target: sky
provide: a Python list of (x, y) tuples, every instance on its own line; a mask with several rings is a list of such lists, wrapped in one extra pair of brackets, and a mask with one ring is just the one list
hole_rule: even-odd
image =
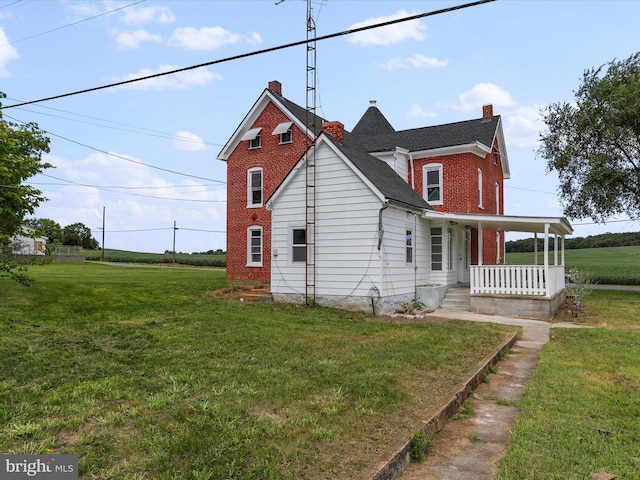
[[(377, 106), (397, 131), (482, 117), (482, 104), (493, 103), (494, 113), (502, 117), (511, 176), (505, 183), (505, 215), (563, 217), (557, 194), (557, 175), (546, 173), (546, 161), (537, 154), (539, 133), (544, 130), (540, 109), (556, 102), (571, 101), (585, 70), (631, 56), (640, 47), (640, 1), (500, 0), (391, 26), (317, 42), (317, 113), (329, 121), (338, 120), (351, 130), (375, 98)], [(306, 100), (306, 47), (299, 45), (142, 81), (2, 110), (5, 121), (36, 122), (50, 137), (50, 153), (43, 158), (55, 166), (28, 180), (48, 198), (35, 212), (34, 218), (49, 218), (64, 226), (79, 222), (90, 228), (94, 237), (107, 248), (160, 253), (173, 248), (186, 253), (226, 249), (226, 164), (216, 157), (271, 80), (281, 81), (284, 96), (304, 107)], [(226, 59), (306, 40), (307, 0), (102, 0), (0, 0), (0, 88), (7, 96), (2, 106), (48, 98), (143, 76)], [(407, 16), (449, 8), (469, 2), (430, 0), (314, 0), (311, 7), (318, 37)], [(599, 225), (588, 219), (572, 221), (575, 236), (640, 230), (638, 223), (621, 216)], [(506, 234), (507, 241), (524, 237), (515, 232)]]

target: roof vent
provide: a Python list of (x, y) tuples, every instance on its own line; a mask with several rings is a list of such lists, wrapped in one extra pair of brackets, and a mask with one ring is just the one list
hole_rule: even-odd
[(372, 107), (376, 107), (376, 103), (377, 103), (376, 99), (373, 97), (372, 97), (369, 102), (370, 102), (370, 106)]

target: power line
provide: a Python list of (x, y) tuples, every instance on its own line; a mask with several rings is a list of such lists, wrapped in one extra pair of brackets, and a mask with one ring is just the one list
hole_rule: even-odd
[[(116, 130), (124, 131), (161, 138), (165, 138), (175, 140), (191, 143), (201, 143), (210, 146), (225, 146), (222, 144), (205, 141), (200, 141), (168, 133), (128, 124), (77, 113), (49, 107), (42, 105), (38, 105), (38, 107), (52, 110), (98, 121), (132, 128), (128, 129), (88, 122), (71, 118), (23, 108), (19, 108), (20, 111), (62, 119)], [(7, 97), (12, 100), (19, 101), (19, 100)]]
[(226, 200), (215, 200), (193, 199), (186, 199), (166, 197), (151, 195), (118, 191), (107, 187), (103, 187), (89, 184), (85, 184), (64, 179), (43, 173), (40, 173), (40, 175), (67, 183), (76, 186), (87, 187), (118, 194), (156, 199), (177, 201), (207, 203), (226, 203)]
[(48, 30), (48, 31), (43, 32), (19, 39), (2, 45), (0, 45), (0, 49), (2, 47), (13, 45), (20, 42), (38, 37), (50, 33), (70, 27), (102, 16), (136, 5), (147, 0), (139, 0), (135, 2), (109, 11), (108, 11), (68, 24)]
[(451, 12), (496, 1), (497, 0), (479, 0), (479, 1), (419, 14), (403, 18), (343, 31), (318, 37), (314, 37), (312, 41), (308, 39), (233, 56), (221, 59), (163, 72), (136, 78), (71, 92), (63, 94), (6, 106), (0, 106), (0, 110), (18, 107), (76, 95), (124, 85), (160, 77), (179, 73), (204, 67), (223, 63), (246, 58), (306, 44), (311, 41), (315, 42), (339, 37), (377, 28), (388, 26), (400, 23)]
[[(67, 141), (104, 154), (123, 160), (150, 168), (174, 174), (186, 177), (215, 182), (221, 184), (227, 184), (224, 181), (188, 174), (156, 166), (132, 159), (85, 144), (54, 133), (49, 131), (43, 130), (47, 134)], [(27, 123), (5, 114), (4, 116), (22, 124), (27, 126)]]

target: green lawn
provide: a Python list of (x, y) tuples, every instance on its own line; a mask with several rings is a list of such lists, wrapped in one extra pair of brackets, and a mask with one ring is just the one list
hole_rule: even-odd
[(30, 269), (37, 283), (27, 288), (0, 279), (0, 452), (20, 454), (62, 453), (79, 455), (81, 479), (349, 479), (380, 458), (381, 451), (399, 438), (408, 439), (431, 408), (508, 335), (505, 327), (456, 321), (415, 323), (380, 321), (365, 314), (273, 304), (228, 301), (220, 294), (227, 285), (223, 272), (209, 270), (118, 267), (90, 264), (53, 264)]
[(568, 320), (597, 327), (576, 329), (552, 329), (551, 341), (544, 347), (533, 377), (522, 398), (522, 414), (516, 425), (508, 450), (501, 464), (498, 479), (504, 480), (573, 479), (577, 480), (588, 479), (592, 473), (606, 472), (618, 479), (640, 479), (640, 421), (640, 296), (639, 292), (594, 291), (586, 299), (583, 314), (576, 318), (564, 317), (553, 320)]

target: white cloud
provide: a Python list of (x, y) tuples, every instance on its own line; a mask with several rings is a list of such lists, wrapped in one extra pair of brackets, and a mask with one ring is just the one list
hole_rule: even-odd
[(492, 83), (479, 83), (459, 96), (459, 104), (445, 105), (446, 107), (462, 111), (469, 111), (476, 110), (480, 111), (481, 107), (486, 104), (491, 104), (495, 107), (510, 107), (515, 105), (511, 95), (508, 91), (504, 90)]
[(136, 25), (146, 23), (158, 23), (165, 24), (175, 22), (175, 17), (169, 8), (164, 6), (148, 6), (146, 7), (130, 7), (124, 10), (123, 23), (130, 25)]
[[(214, 80), (218, 80), (222, 78), (219, 74), (212, 73), (206, 67), (199, 68), (169, 75), (165, 75), (120, 86), (119, 88), (146, 90), (153, 89), (157, 90), (170, 89), (186, 89), (197, 86), (202, 86), (207, 84)], [(130, 74), (123, 77), (114, 77), (110, 80), (114, 82), (126, 81), (149, 76), (178, 69), (181, 67), (170, 65), (162, 65), (155, 71), (148, 69), (142, 69), (135, 73)]]
[(20, 57), (16, 48), (11, 45), (8, 45), (10, 42), (4, 31), (4, 29), (0, 28), (0, 45), (2, 45), (0, 48), (0, 77), (7, 77), (11, 75), (6, 66), (7, 63)]
[(190, 132), (186, 131), (180, 131), (175, 134), (173, 142), (174, 145), (177, 149), (187, 151), (196, 151), (205, 150), (209, 148), (205, 143), (202, 138)]
[(136, 30), (134, 31), (120, 32), (116, 34), (116, 42), (119, 47), (124, 48), (138, 48), (142, 42), (146, 42), (150, 41), (157, 42), (161, 42), (162, 40), (160, 35), (154, 34), (144, 30)]
[(508, 144), (512, 144), (521, 147), (529, 147), (538, 145), (539, 137), (539, 133), (546, 127), (540, 114), (541, 105), (535, 105), (527, 107), (517, 107), (514, 111), (505, 113), (503, 116), (505, 124), (505, 134)]
[(413, 103), (411, 107), (411, 110), (409, 114), (411, 117), (426, 118), (432, 118), (437, 116), (435, 112), (430, 112), (423, 110), (422, 106), (417, 103)]
[(403, 58), (396, 57), (389, 60), (386, 63), (378, 64), (379, 67), (389, 70), (404, 69), (411, 69), (430, 68), (443, 67), (448, 64), (448, 60), (440, 60), (434, 57), (428, 57), (421, 54), (416, 54), (411, 57)]
[(253, 33), (247, 36), (244, 36), (230, 31), (218, 26), (213, 27), (205, 27), (198, 29), (191, 27), (180, 28), (175, 30), (169, 41), (169, 45), (198, 51), (211, 50), (227, 45), (239, 44), (243, 42), (253, 44), (262, 43), (262, 39), (258, 33)]
[[(353, 34), (348, 36), (347, 40), (352, 43), (362, 45), (388, 45), (404, 41), (408, 39), (421, 40), (425, 39), (425, 33), (426, 27), (421, 24), (420, 20), (412, 20), (378, 28), (374, 28)], [(390, 16), (376, 17), (371, 17), (361, 22), (356, 23), (350, 26), (349, 29), (355, 29), (399, 19), (410, 16), (409, 12), (403, 9)]]

